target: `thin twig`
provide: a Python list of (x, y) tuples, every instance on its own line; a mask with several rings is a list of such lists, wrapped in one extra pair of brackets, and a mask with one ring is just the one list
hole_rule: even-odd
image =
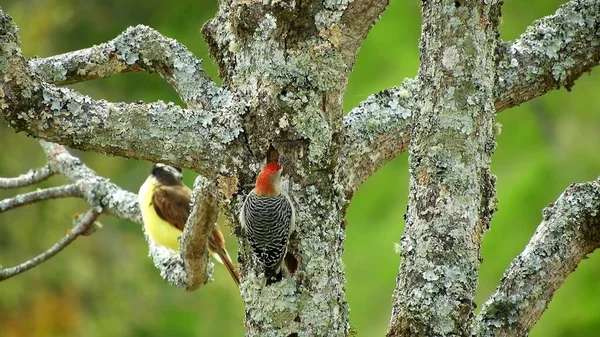
[(61, 239), (49, 249), (36, 257), (21, 264), (10, 268), (0, 269), (0, 281), (2, 281), (31, 269), (48, 260), (62, 250), (90, 228), (99, 216), (101, 213), (91, 208), (84, 216), (78, 219), (73, 230)]
[(23, 187), (35, 184), (45, 180), (49, 178), (55, 174), (48, 165), (41, 168), (32, 170), (31, 170), (26, 173), (14, 178), (8, 178), (0, 177), (0, 189), (6, 189)]
[(72, 197), (81, 197), (82, 195), (80, 188), (75, 184), (70, 184), (62, 186), (43, 189), (19, 195), (13, 198), (11, 198), (0, 201), (0, 213), (7, 211), (14, 208), (49, 199)]

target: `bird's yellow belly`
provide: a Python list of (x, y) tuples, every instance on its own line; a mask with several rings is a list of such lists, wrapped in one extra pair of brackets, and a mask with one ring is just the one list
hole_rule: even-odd
[(175, 251), (179, 251), (178, 237), (181, 235), (181, 231), (159, 217), (152, 204), (152, 197), (155, 184), (152, 177), (149, 177), (141, 187), (138, 195), (138, 199), (143, 220), (145, 230), (147, 234), (155, 243)]

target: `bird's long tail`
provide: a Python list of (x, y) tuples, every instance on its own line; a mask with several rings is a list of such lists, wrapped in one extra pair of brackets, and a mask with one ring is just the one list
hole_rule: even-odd
[(220, 261), (225, 267), (238, 287), (239, 287), (240, 282), (239, 280), (239, 276), (233, 265), (232, 261), (228, 253), (225, 249), (221, 249), (217, 251), (218, 256), (220, 259)]
[(225, 246), (225, 242), (222, 234), (217, 225), (215, 227), (208, 239), (208, 245), (209, 251), (215, 260), (223, 264), (226, 268), (236, 284), (239, 287), (240, 282), (238, 273), (235, 269), (230, 256), (227, 251)]

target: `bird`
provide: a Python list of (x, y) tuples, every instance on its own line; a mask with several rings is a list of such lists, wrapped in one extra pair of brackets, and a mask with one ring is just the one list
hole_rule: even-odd
[[(190, 212), (191, 189), (183, 183), (182, 169), (162, 163), (155, 163), (152, 168), (151, 173), (140, 188), (138, 198), (145, 230), (149, 237), (157, 244), (177, 252), (180, 250), (178, 239), (182, 233)], [(208, 251), (213, 258), (225, 266), (235, 283), (239, 286), (239, 277), (234, 267), (230, 256), (226, 249), (224, 237), (216, 223), (214, 228), (208, 238)]]
[(245, 233), (254, 255), (263, 266), (267, 285), (280, 281), (282, 277), (281, 265), (286, 253), (289, 240), (292, 233), (295, 229), (295, 209), (290, 197), (282, 190), (282, 172), (283, 168), (279, 162), (272, 162), (265, 165), (257, 177), (254, 189), (246, 196), (239, 215), (239, 221)]

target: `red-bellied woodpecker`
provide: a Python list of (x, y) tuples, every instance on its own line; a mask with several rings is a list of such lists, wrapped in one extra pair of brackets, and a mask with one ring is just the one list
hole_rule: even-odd
[(255, 187), (246, 198), (242, 207), (239, 218), (242, 227), (245, 231), (252, 250), (257, 259), (264, 265), (267, 284), (271, 284), (281, 279), (281, 265), (286, 253), (289, 239), (294, 229), (295, 211), (292, 203), (287, 194), (283, 192), (281, 179), (282, 167), (279, 163), (273, 162), (266, 165), (259, 174), (256, 181)]

